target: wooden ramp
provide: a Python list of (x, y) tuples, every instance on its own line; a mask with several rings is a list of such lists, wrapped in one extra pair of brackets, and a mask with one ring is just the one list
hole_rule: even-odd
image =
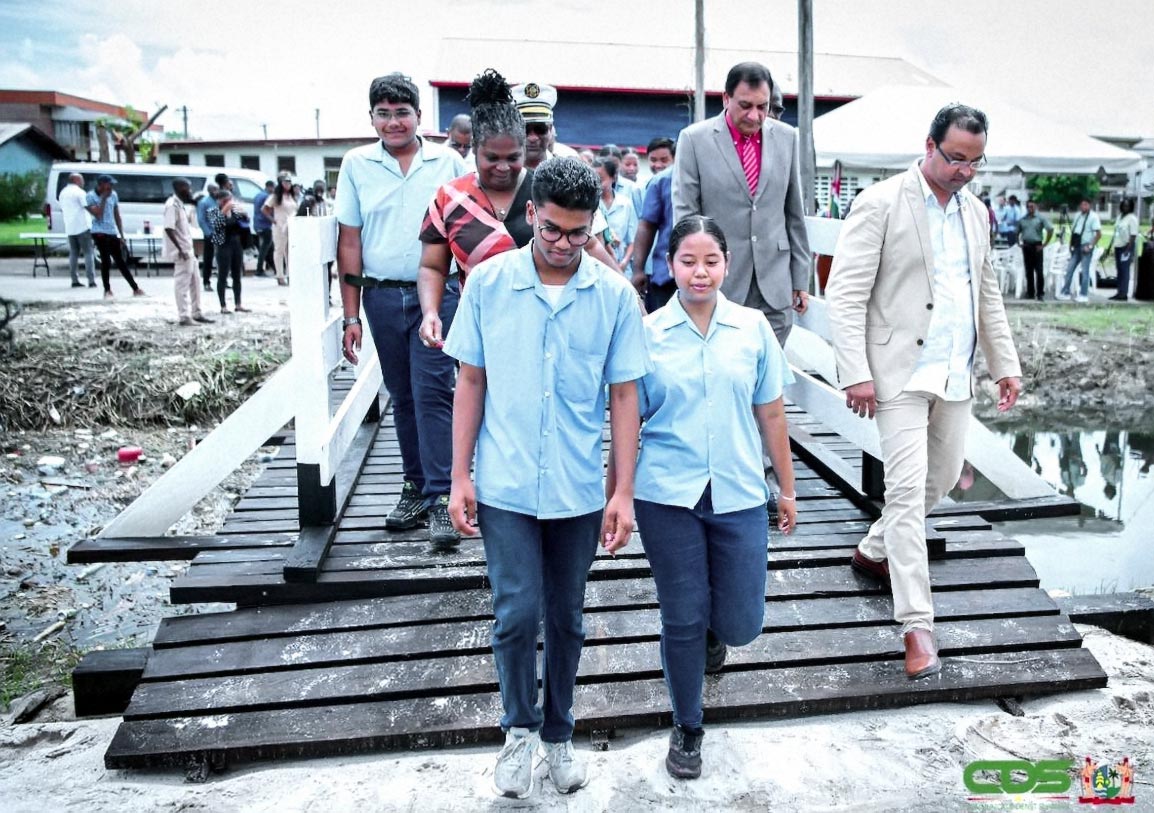
[[(229, 547), (201, 551), (172, 589), (173, 602), (235, 602), (236, 611), (169, 618), (163, 622), (105, 761), (109, 768), (177, 767), (198, 770), (238, 761), (428, 747), (497, 740), (500, 703), (489, 643), (491, 612), (481, 541), (465, 540), (454, 554), (433, 553), (424, 530), (389, 534), (382, 523), (401, 491), (399, 453), (391, 427), (377, 435), (352, 490), (333, 543), (314, 582), (284, 579), (291, 546), (269, 543), (298, 534), (291, 441), (237, 506), (219, 533)], [(872, 517), (871, 502), (833, 485), (809, 463), (796, 441), (800, 526), (793, 536), (769, 535), (770, 560), (764, 633), (749, 646), (731, 650), (724, 672), (706, 679), (706, 717), (711, 722), (894, 707), (912, 704), (1061, 692), (1105, 686), (1105, 675), (1066, 616), (1042, 590), (1021, 546), (973, 514), (934, 519), (931, 572), (943, 664), (941, 675), (912, 682), (903, 677), (901, 645), (887, 592), (848, 567), (849, 556)], [(669, 725), (670, 712), (658, 654), (659, 620), (655, 589), (638, 539), (615, 558), (597, 557), (586, 594), (587, 644), (582, 656), (574, 711), (580, 733), (602, 741), (618, 728)]]

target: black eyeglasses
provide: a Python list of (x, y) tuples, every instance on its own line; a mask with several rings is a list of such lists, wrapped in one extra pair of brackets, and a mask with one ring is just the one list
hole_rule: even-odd
[(936, 149), (951, 168), (959, 168), (966, 166), (975, 171), (979, 170), (987, 164), (985, 156), (973, 161), (969, 161), (962, 159), (953, 159), (946, 155), (941, 149), (940, 145), (935, 145)]
[(549, 125), (544, 123), (528, 123), (526, 126), (526, 133), (540, 136), (544, 136), (548, 134), (550, 129)]
[(549, 243), (557, 243), (563, 236), (567, 238), (569, 245), (575, 248), (584, 246), (591, 239), (592, 235), (587, 229), (577, 229), (569, 231), (564, 231), (551, 223), (541, 224), (535, 219), (535, 226), (543, 240)]

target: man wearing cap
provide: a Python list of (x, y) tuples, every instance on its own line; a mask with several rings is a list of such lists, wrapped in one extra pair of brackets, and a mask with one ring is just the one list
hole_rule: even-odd
[(678, 139), (672, 184), (675, 223), (689, 215), (700, 214), (715, 219), (726, 235), (732, 255), (729, 272), (721, 291), (732, 301), (760, 310), (766, 317), (783, 347), (793, 325), (791, 309), (803, 314), (807, 306), (811, 259), (805, 224), (799, 172), (799, 152), (795, 129), (769, 117), (774, 82), (766, 66), (748, 61), (734, 66), (727, 75), (721, 115), (683, 129)]
[(557, 101), (557, 91), (553, 86), (531, 82), (514, 86), (511, 90), (514, 100), (526, 124), (525, 167), (533, 170), (541, 163), (554, 156), (577, 157), (576, 152), (565, 145), (556, 142), (553, 111)]
[(173, 281), (178, 317), (180, 326), (192, 326), (198, 323), (210, 323), (214, 321), (204, 316), (201, 310), (201, 298), (197, 262), (193, 246), (191, 227), (193, 214), (187, 206), (193, 202), (190, 181), (185, 178), (176, 178), (172, 183), (174, 194), (165, 202), (163, 258), (174, 263)]
[(124, 255), (124, 231), (119, 208), (118, 196), (114, 189), (116, 179), (106, 174), (102, 174), (97, 177), (95, 190), (87, 194), (86, 208), (93, 217), (92, 232), (95, 246), (100, 255), (101, 263), (101, 272), (105, 298), (113, 298), (110, 282), (110, 263), (115, 262), (119, 271), (132, 288), (134, 295), (140, 296), (145, 294), (137, 284), (128, 268)]

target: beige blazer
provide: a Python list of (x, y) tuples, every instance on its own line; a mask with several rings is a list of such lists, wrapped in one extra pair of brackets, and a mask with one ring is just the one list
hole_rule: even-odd
[[(871, 186), (858, 195), (839, 237), (826, 292), (837, 371), (837, 386), (843, 388), (872, 379), (878, 400), (888, 400), (901, 393), (917, 365), (933, 307), (933, 256), (925, 201), (916, 163), (904, 173)], [(977, 341), (994, 380), (1022, 374), (1007, 320), (998, 283), (990, 261), (988, 216), (984, 203), (965, 190), (959, 194), (969, 253), (973, 310)]]
[(761, 169), (756, 193), (752, 196), (723, 114), (683, 129), (678, 139), (672, 184), (674, 222), (698, 213), (715, 219), (724, 231), (731, 254), (729, 274), (722, 286), (722, 292), (735, 303), (744, 303), (754, 274), (765, 302), (778, 311), (791, 306), (792, 290), (808, 290), (811, 265), (799, 176), (799, 158), (796, 131), (788, 125), (768, 119), (763, 125)]

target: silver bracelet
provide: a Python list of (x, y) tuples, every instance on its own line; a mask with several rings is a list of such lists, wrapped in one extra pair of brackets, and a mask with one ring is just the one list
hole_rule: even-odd
[(781, 499), (789, 501), (796, 501), (796, 495), (789, 496), (782, 494), (778, 494), (778, 499)]

